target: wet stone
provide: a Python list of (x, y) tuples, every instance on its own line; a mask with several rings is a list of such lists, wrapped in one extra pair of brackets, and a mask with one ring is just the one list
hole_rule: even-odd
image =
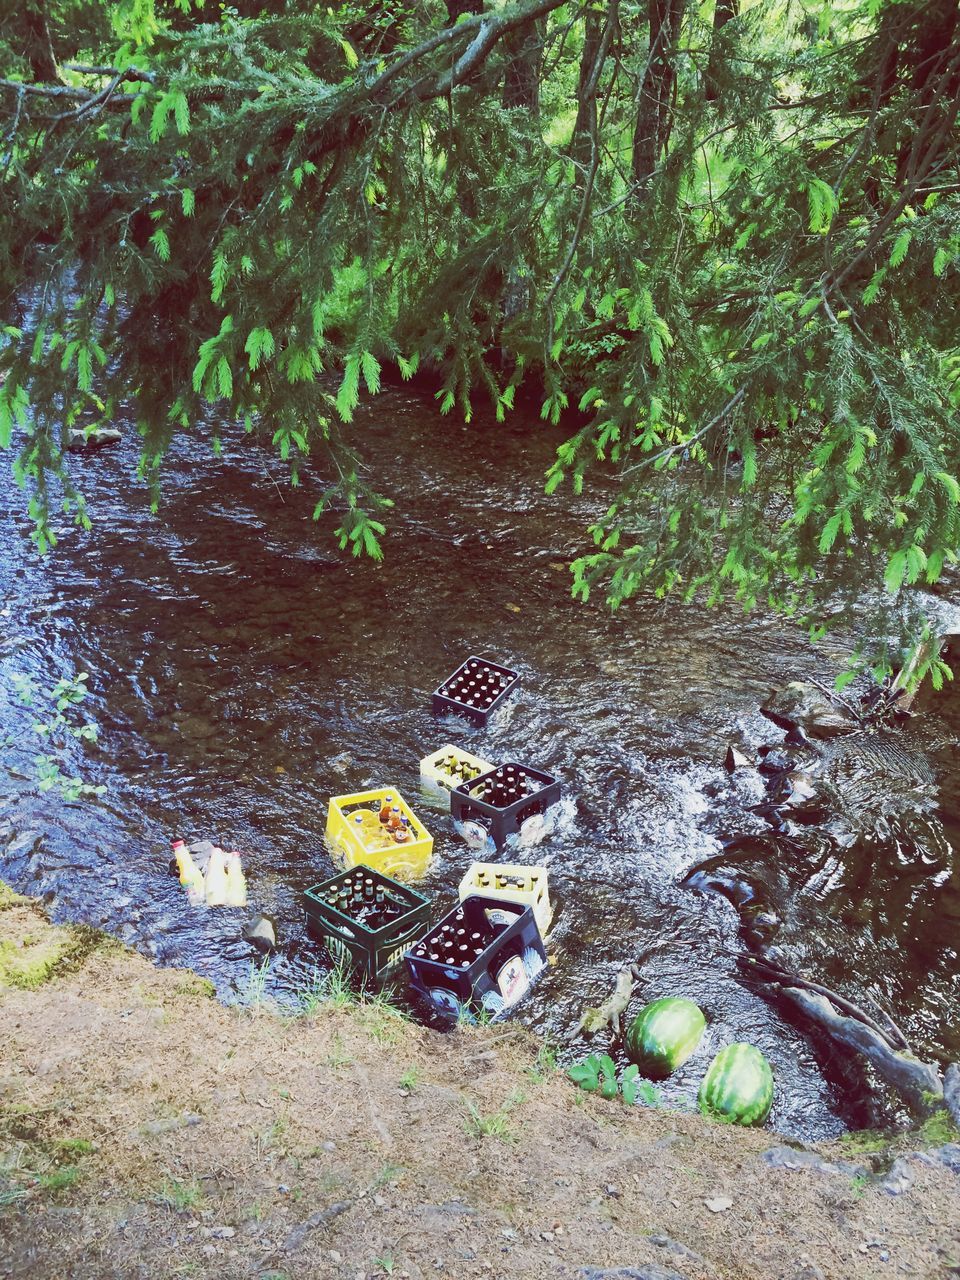
[(640, 1267), (628, 1267), (609, 1269), (596, 1269), (591, 1267), (581, 1268), (579, 1274), (587, 1280), (685, 1280), (677, 1272), (663, 1268), (657, 1264), (647, 1264)]
[(847, 1176), (857, 1176), (869, 1173), (863, 1165), (841, 1160), (833, 1161), (826, 1160), (816, 1152), (796, 1149), (786, 1146), (778, 1146), (769, 1149), (762, 1154), (761, 1158), (768, 1167), (792, 1171), (803, 1170), (825, 1174), (841, 1173)]
[(906, 1158), (901, 1157), (896, 1159), (881, 1184), (882, 1189), (886, 1194), (894, 1196), (903, 1194), (911, 1189), (915, 1180), (915, 1176)]

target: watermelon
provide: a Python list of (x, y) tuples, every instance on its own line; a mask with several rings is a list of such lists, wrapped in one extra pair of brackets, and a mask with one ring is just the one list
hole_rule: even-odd
[(686, 1061), (698, 1046), (706, 1024), (704, 1014), (692, 1000), (681, 998), (661, 998), (646, 1005), (628, 1029), (626, 1043), (627, 1053), (646, 1075), (656, 1078), (664, 1078)]
[(726, 1046), (715, 1056), (700, 1087), (699, 1102), (703, 1114), (745, 1126), (760, 1125), (766, 1120), (772, 1106), (774, 1086), (772, 1071), (768, 1062), (759, 1049), (749, 1043), (735, 1043)]

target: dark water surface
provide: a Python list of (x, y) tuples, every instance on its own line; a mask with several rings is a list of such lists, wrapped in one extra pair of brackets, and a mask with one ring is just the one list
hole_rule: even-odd
[[(831, 681), (840, 657), (769, 619), (643, 601), (616, 614), (570, 601), (567, 562), (585, 547), (584, 529), (603, 495), (544, 497), (541, 479), (559, 435), (527, 421), (490, 428), (442, 419), (429, 399), (391, 390), (358, 423), (365, 457), (382, 489), (396, 501), (383, 565), (340, 558), (328, 534), (309, 520), (322, 480), (307, 476), (302, 491), (290, 490), (277, 459), (227, 431), (221, 461), (201, 439), (177, 441), (167, 465), (162, 519), (151, 517), (148, 496), (135, 479), (136, 443), (76, 464), (96, 525), (89, 536), (67, 527), (55, 554), (39, 561), (30, 544), (22, 494), (4, 480), (0, 492), (0, 715), (18, 738), (0, 775), (0, 870), (18, 889), (45, 897), (57, 919), (99, 924), (163, 964), (191, 966), (214, 981), (223, 999), (243, 999), (254, 953), (239, 937), (243, 921), (258, 909), (276, 916), (282, 946), (267, 975), (267, 993), (291, 1002), (324, 956), (304, 935), (299, 894), (333, 869), (322, 839), (328, 796), (388, 783), (399, 787), (437, 837), (426, 888), (446, 910), (471, 856), (444, 816), (418, 799), (418, 760), (445, 742), (459, 742), (491, 760), (520, 759), (561, 776), (567, 799), (558, 831), (527, 858), (548, 865), (557, 914), (549, 948), (554, 962), (519, 1015), (535, 1028), (564, 1037), (588, 1004), (600, 1003), (624, 960), (647, 956), (638, 996), (689, 995), (709, 1014), (708, 1041), (664, 1090), (670, 1101), (691, 1104), (711, 1054), (729, 1040), (752, 1040), (772, 1059), (778, 1083), (773, 1125), (805, 1138), (869, 1120), (867, 1098), (850, 1103), (835, 1061), (736, 978), (737, 916), (730, 903), (680, 886), (684, 873), (719, 851), (718, 838), (741, 830), (744, 807), (763, 797), (749, 781), (732, 790), (720, 763), (731, 738), (751, 747), (783, 738), (756, 710), (772, 686), (809, 674)], [(822, 946), (869, 968), (863, 983), (891, 1001), (908, 1029), (934, 1040), (944, 1021), (956, 1022), (956, 939), (939, 935), (929, 957), (884, 950), (884, 924), (828, 916)], [(76, 750), (85, 778), (109, 785), (102, 801), (70, 804), (40, 795), (29, 781), (30, 716), (16, 700), (13, 677), (27, 673), (43, 688), (80, 669), (91, 673), (87, 712), (100, 728), (99, 746)], [(177, 835), (245, 850), (251, 910), (193, 910), (166, 871), (170, 838)], [(521, 671), (522, 687), (483, 731), (431, 717), (429, 691), (470, 652), (487, 654)]]

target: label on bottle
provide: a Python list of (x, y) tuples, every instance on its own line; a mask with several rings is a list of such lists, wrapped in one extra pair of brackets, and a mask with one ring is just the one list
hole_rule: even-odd
[(521, 999), (529, 989), (529, 980), (521, 957), (515, 955), (502, 965), (496, 976), (497, 985), (502, 995), (506, 1006), (511, 1006)]

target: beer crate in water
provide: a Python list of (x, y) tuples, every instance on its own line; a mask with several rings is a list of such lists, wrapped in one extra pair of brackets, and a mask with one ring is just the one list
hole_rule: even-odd
[(421, 780), (427, 785), (447, 794), (463, 781), (471, 781), (482, 774), (489, 772), (493, 767), (491, 763), (475, 755), (463, 748), (448, 744), (422, 759), (420, 763)]
[(451, 793), (451, 813), (454, 820), (462, 828), (461, 833), (473, 844), (482, 848), (488, 837), (497, 849), (503, 848), (510, 836), (518, 835), (526, 822), (542, 819), (548, 808), (560, 801), (561, 783), (549, 774), (524, 765), (510, 762), (493, 769), (470, 782), (458, 785)]
[(471, 866), (459, 884), (459, 896), (461, 901), (474, 893), (531, 906), (542, 938), (546, 938), (553, 916), (553, 909), (550, 901), (548, 887), (548, 873), (545, 867), (504, 863), (500, 864), (475, 862)]
[(435, 690), (432, 696), (432, 707), (435, 714), (451, 713), (465, 718), (478, 725), (485, 725), (492, 714), (505, 700), (519, 683), (519, 676), (517, 672), (495, 663), (471, 656)]
[[(332, 797), (329, 804), (325, 834), (332, 850), (341, 854), (348, 868), (362, 864), (399, 879), (410, 880), (422, 878), (427, 869), (433, 849), (434, 838), (416, 816), (396, 788), (380, 788), (372, 790)], [(400, 817), (409, 833), (409, 838), (400, 844), (379, 824), (377, 815), (385, 800), (398, 810)]]
[[(430, 900), (394, 879), (366, 866), (344, 870), (304, 891), (304, 903), (308, 932), (323, 941), (333, 961), (344, 961), (370, 981), (379, 983), (394, 973), (411, 943), (429, 927)], [(352, 886), (357, 882), (371, 881), (374, 898), (357, 902)], [(384, 899), (378, 914), (377, 893)]]
[(464, 1014), (487, 1015), (492, 1021), (507, 1016), (546, 967), (546, 954), (531, 906), (490, 897), (471, 895), (437, 924), (408, 951), (405, 958), (414, 988), (438, 1012), (454, 1019)]

